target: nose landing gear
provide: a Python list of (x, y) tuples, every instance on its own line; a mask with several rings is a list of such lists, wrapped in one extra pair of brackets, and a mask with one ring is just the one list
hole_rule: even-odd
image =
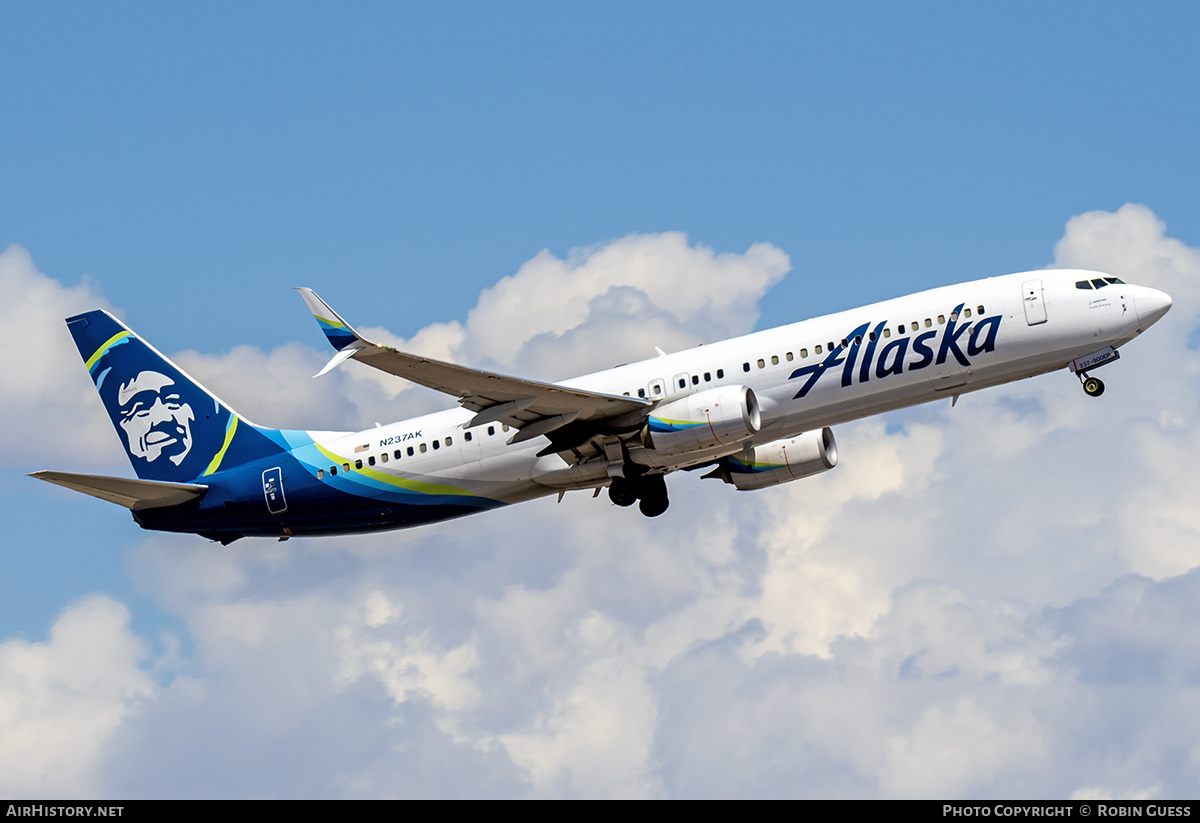
[(1088, 372), (1119, 359), (1121, 354), (1112, 347), (1106, 347), (1084, 357), (1075, 359), (1068, 364), (1069, 369), (1079, 377), (1082, 386), (1086, 394), (1092, 397), (1098, 397), (1102, 395), (1105, 389), (1104, 383), (1097, 378), (1089, 376)]

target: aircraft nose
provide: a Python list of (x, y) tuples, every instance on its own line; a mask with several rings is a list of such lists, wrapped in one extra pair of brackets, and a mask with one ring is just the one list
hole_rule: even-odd
[(1144, 287), (1137, 291), (1135, 298), (1135, 305), (1139, 320), (1143, 329), (1147, 328), (1165, 315), (1172, 305), (1172, 298), (1166, 293), (1156, 289)]

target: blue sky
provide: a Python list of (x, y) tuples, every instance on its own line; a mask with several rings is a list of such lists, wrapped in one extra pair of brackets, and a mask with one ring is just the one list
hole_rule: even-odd
[[(1193, 349), (1200, 238), (1196, 37), (1200, 15), (1193, 4), (571, 4), (49, 4), (12, 3), (0, 11), (0, 291), (17, 310), (9, 329), (0, 565), (0, 740), (6, 794), (266, 796), (527, 795), (539, 796), (1180, 794), (1198, 778), (1186, 735), (1149, 715), (1133, 730), (1102, 723), (1131, 694), (1169, 710), (1195, 700), (1194, 665), (1176, 650), (1194, 645), (1197, 529), (1190, 514), (1197, 383)], [(129, 473), (60, 323), (69, 312), (106, 305), (256, 422), (314, 428), (359, 426), (444, 406), (443, 399), (355, 372), (308, 380), (325, 359), (324, 342), (291, 286), (311, 285), (352, 322), (434, 354), (552, 379), (651, 353), (653, 344), (689, 345), (942, 284), (1049, 265), (1093, 265), (1173, 292), (1176, 309), (1113, 370), (1105, 398), (1089, 404), (1065, 373), (965, 398), (954, 411), (929, 407), (838, 430), (843, 464), (832, 474), (750, 496), (680, 479), (669, 517), (641, 523), (581, 494), (420, 531), (366, 538), (218, 545), (142, 533), (123, 511), (25, 479), (36, 468)], [(679, 290), (731, 309), (716, 318), (652, 287), (658, 271), (689, 272)], [(750, 698), (756, 694), (794, 744), (777, 741)], [(81, 726), (79, 751), (67, 758), (51, 742)], [(1090, 761), (1089, 722), (1115, 759)], [(966, 732), (989, 742), (968, 757), (952, 742)], [(501, 292), (540, 310), (503, 312)], [(80, 649), (108, 650), (105, 658), (73, 666)]]
[[(291, 3), (166, 9), (153, 4), (90, 7), (19, 5), (6, 10), (4, 157), (4, 236), (29, 248), (41, 265), (69, 282), (85, 275), (128, 286), (117, 298), (131, 311), (157, 308), (157, 294), (132, 285), (169, 278), (175, 298), (249, 328), (247, 342), (271, 346), (282, 334), (264, 310), (299, 281), (327, 290), (353, 272), (352, 311), (403, 285), (400, 332), (463, 313), (480, 287), (510, 273), (542, 247), (558, 254), (632, 232), (681, 230), (722, 251), (765, 240), (805, 257), (818, 289), (796, 277), (777, 296), (790, 304), (845, 305), (877, 295), (881, 277), (924, 284), (1041, 264), (1065, 217), (1091, 209), (1145, 201), (1173, 226), (1196, 225), (1187, 179), (1195, 178), (1196, 111), (1185, 93), (1197, 12), (1185, 3), (1143, 12), (1113, 5), (865, 4), (849, 10), (799, 4), (553, 4), (359, 5), (350, 10)], [(222, 275), (242, 282), (237, 301), (211, 282)]]

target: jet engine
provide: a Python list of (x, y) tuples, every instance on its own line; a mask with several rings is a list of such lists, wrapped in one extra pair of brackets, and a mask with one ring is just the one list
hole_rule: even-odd
[(704, 477), (718, 477), (740, 490), (755, 490), (783, 483), (829, 470), (837, 465), (837, 447), (832, 431), (827, 427), (819, 430), (806, 432), (797, 437), (778, 440), (721, 459), (716, 468)]
[(643, 445), (662, 455), (677, 455), (724, 446), (735, 447), (740, 442), (758, 432), (761, 426), (761, 416), (757, 399), (753, 391), (747, 386), (738, 385), (716, 388), (693, 394), (675, 401), (657, 406), (650, 414), (642, 434)]

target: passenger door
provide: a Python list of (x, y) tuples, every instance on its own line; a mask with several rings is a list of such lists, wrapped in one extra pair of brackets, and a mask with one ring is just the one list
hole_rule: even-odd
[(1047, 322), (1047, 317), (1043, 293), (1043, 283), (1041, 279), (1024, 281), (1022, 288), (1023, 292), (1023, 303), (1028, 326), (1037, 325)]

